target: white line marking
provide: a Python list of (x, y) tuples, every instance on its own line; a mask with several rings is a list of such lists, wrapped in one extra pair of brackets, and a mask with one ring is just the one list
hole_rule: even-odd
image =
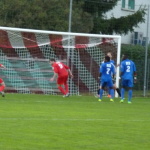
[[(71, 118), (69, 119), (65, 118), (67, 119), (55, 118), (49, 118), (51, 119), (45, 118), (0, 118), (0, 120), (27, 120), (40, 121), (41, 120), (42, 121), (46, 120), (44, 121), (115, 121), (112, 119), (101, 119), (103, 118), (97, 119), (89, 119), (91, 118), (87, 119), (75, 119)], [(118, 121), (133, 122), (150, 122), (150, 120), (114, 120), (117, 122)]]

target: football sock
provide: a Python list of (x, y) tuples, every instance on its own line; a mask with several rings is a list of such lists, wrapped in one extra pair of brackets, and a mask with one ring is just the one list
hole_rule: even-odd
[(128, 92), (128, 101), (131, 102), (132, 95), (132, 91), (131, 88)]
[(98, 96), (100, 93), (100, 89), (98, 89), (97, 92)]
[(4, 90), (5, 86), (3, 85), (1, 85), (0, 88), (0, 92), (2, 92)]
[(61, 92), (62, 94), (66, 95), (66, 93), (64, 89), (60, 86), (58, 88)]
[(120, 89), (118, 88), (116, 88), (117, 94), (118, 92), (119, 97), (121, 97)]
[(114, 98), (114, 89), (110, 89), (111, 100), (112, 99)]
[(103, 93), (103, 89), (100, 89), (100, 99), (102, 99)]
[(69, 92), (68, 88), (68, 84), (64, 84), (65, 90), (67, 94)]
[(125, 89), (123, 88), (121, 88), (121, 99), (125, 99), (124, 98)]

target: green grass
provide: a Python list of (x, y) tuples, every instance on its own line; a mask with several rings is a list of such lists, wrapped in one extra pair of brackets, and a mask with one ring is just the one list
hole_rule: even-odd
[(109, 102), (108, 98), (104, 98), (102, 102), (98, 102), (96, 98), (92, 96), (72, 96), (68, 98), (62, 98), (62, 96), (36, 95), (20, 94), (7, 94), (5, 98), (0, 98), (0, 150), (149, 150), (150, 146), (150, 98), (133, 98), (133, 104), (127, 104), (127, 100), (123, 103), (119, 103), (119, 99), (115, 99), (115, 103)]

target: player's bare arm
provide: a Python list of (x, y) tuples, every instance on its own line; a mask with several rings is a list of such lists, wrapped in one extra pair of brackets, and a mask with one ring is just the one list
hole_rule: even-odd
[(69, 75), (72, 79), (73, 77), (73, 75), (70, 69), (68, 69)]
[(52, 78), (50, 78), (50, 81), (54, 81), (56, 78), (57, 77), (57, 73), (54, 72), (54, 74)]

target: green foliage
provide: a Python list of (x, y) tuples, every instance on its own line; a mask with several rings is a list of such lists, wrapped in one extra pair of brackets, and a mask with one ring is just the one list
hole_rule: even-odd
[[(1, 8), (0, 13), (0, 26), (18, 27), (23, 28), (29, 28), (46, 30), (63, 31), (68, 31), (69, 27), (69, 18), (70, 4), (70, 0), (29, 0), (2, 0), (0, 3)], [(122, 34), (126, 34), (130, 31), (133, 31), (133, 27), (137, 27), (138, 23), (144, 22), (145, 8), (141, 9), (131, 15), (119, 18), (111, 17), (113, 18), (107, 19), (105, 17), (105, 13), (114, 8), (119, 0), (110, 1), (98, 0), (73, 0), (72, 11), (71, 30), (72, 32), (95, 33), (110, 34), (114, 33)]]
[(113, 9), (113, 8), (117, 3), (119, 0), (115, 0), (112, 2), (113, 1), (107, 2), (103, 0), (84, 0), (84, 11), (89, 12), (87, 13), (93, 14), (91, 15), (95, 18), (96, 17), (103, 17), (104, 13), (108, 12), (109, 10)]
[(72, 24), (71, 29), (72, 27), (72, 32), (77, 32), (88, 33), (92, 30), (94, 25), (93, 24), (93, 20), (92, 15), (85, 11), (84, 12), (82, 8), (84, 4), (82, 1), (79, 3), (74, 3), (73, 5), (72, 20)]
[[(142, 45), (137, 45), (123, 44), (121, 47), (121, 54), (125, 54), (124, 53), (128, 54), (129, 58), (133, 60), (134, 61), (140, 61), (138, 60), (143, 61), (145, 60), (145, 47), (141, 46)], [(150, 46), (148, 49), (148, 55), (150, 58)]]
[(2, 26), (20, 27), (25, 28), (45, 29), (52, 30), (67, 30), (68, 24), (68, 11), (70, 10), (64, 11), (65, 8), (68, 8), (69, 4), (69, 0), (66, 1), (68, 2), (63, 1), (59, 1), (57, 0), (53, 1), (45, 0), (44, 1), (38, 0), (30, 0), (32, 1), (24, 0), (21, 1), (17, 0), (14, 1), (10, 0), (5, 0), (5, 3), (1, 4), (3, 5), (3, 9), (1, 9), (0, 13), (1, 19), (5, 20), (4, 21), (3, 24), (1, 23)]
[(103, 34), (113, 34), (114, 32), (118, 34), (128, 34), (126, 33), (134, 31), (134, 27), (137, 27), (139, 22), (140, 23), (141, 23), (145, 21), (144, 19), (145, 11), (146, 11), (145, 8), (139, 10), (138, 11), (131, 15), (125, 16), (118, 18), (112, 17), (109, 19), (99, 18), (101, 17), (95, 18), (94, 22), (94, 26), (93, 31), (95, 33), (97, 33), (101, 32)]
[[(38, 29), (49, 30), (64, 31), (68, 31), (68, 29), (69, 23), (68, 25), (69, 17), (69, 11), (70, 0), (60, 0), (62, 1), (56, 0), (43, 0), (45, 1), (37, 0), (30, 0), (32, 1), (24, 0), (20, 1), (20, 0), (5, 0), (0, 2), (0, 3), (2, 7), (0, 13), (1, 18), (0, 21), (0, 25), (3, 26), (17, 27), (24, 28), (29, 28)], [(73, 7), (72, 16), (72, 31), (77, 32), (87, 32), (91, 31), (93, 27), (93, 23), (92, 16), (88, 13), (83, 11), (82, 7), (83, 3), (84, 2), (79, 2), (81, 3), (74, 3)]]

